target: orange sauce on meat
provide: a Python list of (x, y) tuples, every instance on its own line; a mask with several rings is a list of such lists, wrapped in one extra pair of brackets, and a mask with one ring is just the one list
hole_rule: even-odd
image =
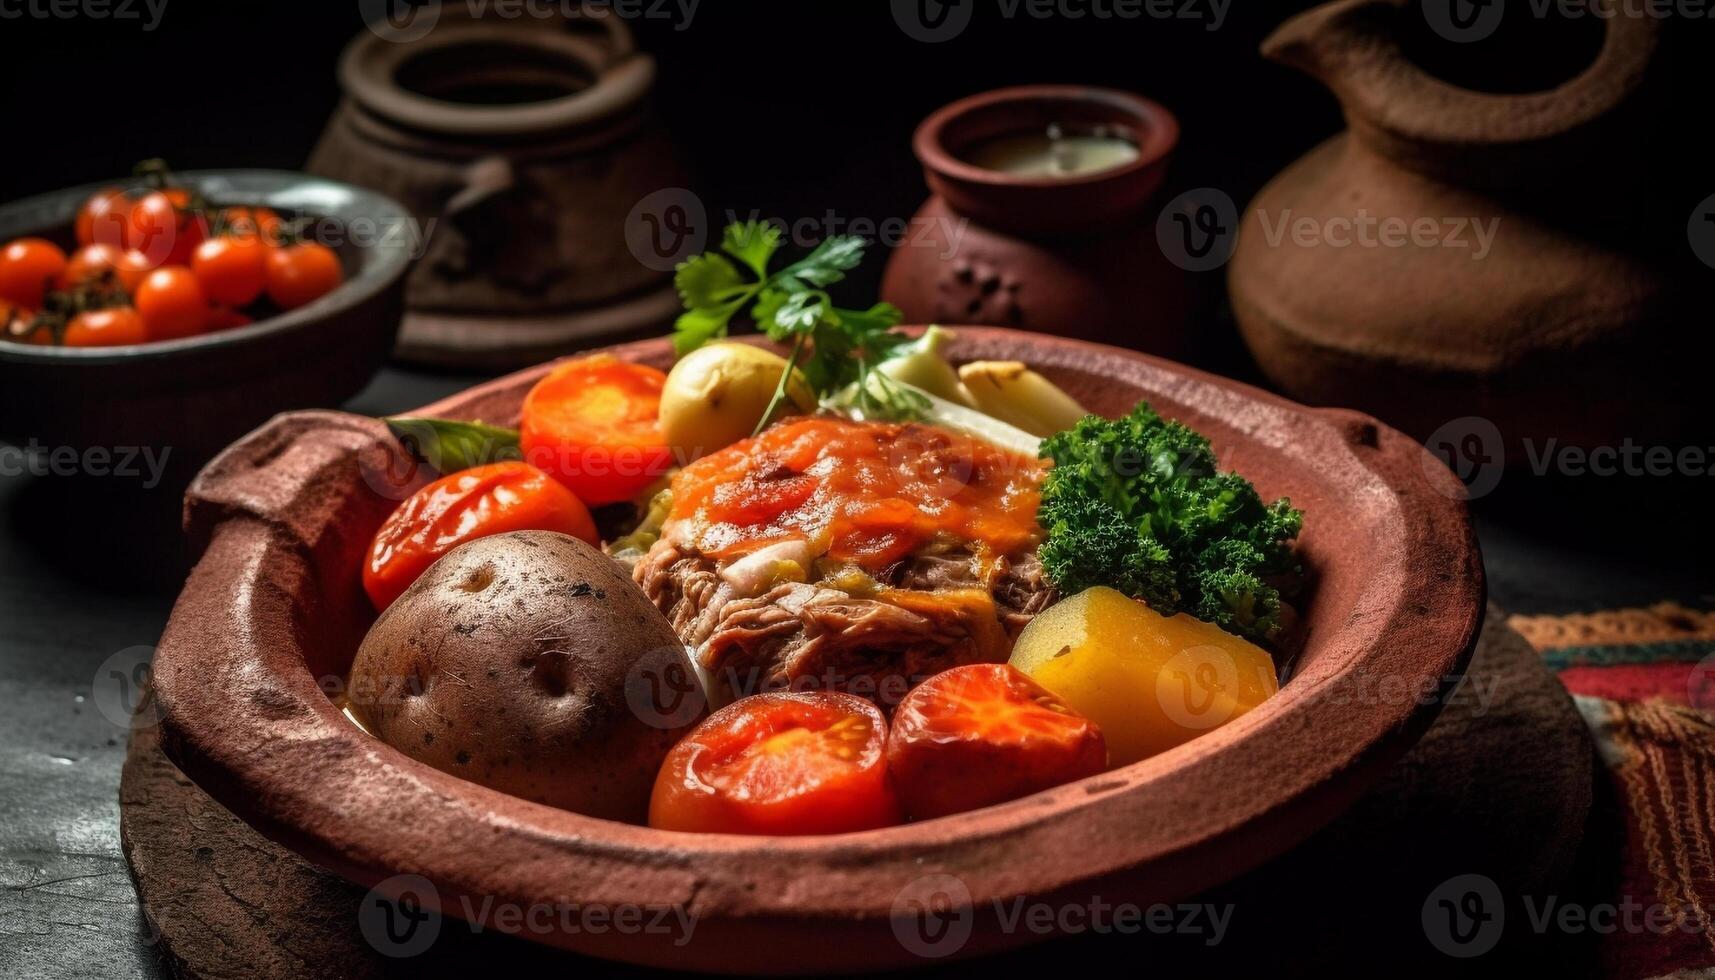
[(1040, 462), (958, 433), (927, 425), (812, 418), (786, 422), (688, 465), (674, 479), (669, 526), (684, 520), (690, 543), (716, 560), (730, 560), (769, 545), (796, 538), (826, 545), (828, 557), (876, 572), (941, 537), (973, 542), (993, 556), (1008, 556), (1037, 542), (1041, 533), (1036, 520), (1043, 469)]

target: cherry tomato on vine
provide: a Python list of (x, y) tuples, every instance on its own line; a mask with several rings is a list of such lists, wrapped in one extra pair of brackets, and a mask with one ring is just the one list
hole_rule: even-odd
[(19, 343), (44, 344), (49, 342), (45, 335), (46, 331), (38, 330), (25, 337), (19, 332), (34, 318), (34, 311), (0, 297), (0, 339)]
[(143, 319), (135, 309), (128, 307), (114, 307), (80, 313), (69, 321), (61, 342), (66, 346), (78, 347), (114, 346), (140, 344), (150, 339), (145, 330)]
[(206, 329), (210, 311), (206, 296), (191, 270), (182, 266), (168, 266), (151, 271), (138, 286), (133, 297), (133, 305), (142, 318), (149, 340), (177, 339), (194, 335)]
[(558, 531), (599, 546), (599, 538), (590, 513), (580, 500), (541, 470), (522, 462), (508, 461), (469, 468), (446, 476), (418, 490), (395, 510), (376, 533), (363, 569), (363, 584), (377, 610), (384, 610), (439, 558), (464, 542), (500, 533), (524, 530)]
[(670, 750), (657, 777), (650, 804), (649, 826), (680, 831), (778, 835), (833, 834), (883, 827), (901, 822), (901, 812), (887, 777), (884, 754), (888, 725), (877, 707), (864, 699), (842, 692), (770, 692), (746, 697), (715, 712)]
[(270, 209), (262, 207), (237, 206), (223, 209), (219, 217), (219, 223), (224, 234), (240, 237), (259, 237), (265, 244), (272, 245), (278, 244), (282, 223), (278, 214)]
[(247, 325), (254, 322), (254, 318), (241, 312), (225, 307), (216, 307), (209, 312), (206, 329), (210, 332), (225, 330)]
[(68, 289), (84, 283), (100, 279), (105, 275), (112, 274), (117, 278), (117, 267), (122, 251), (114, 247), (101, 243), (93, 243), (79, 248), (70, 255), (56, 282), (57, 288)]
[(39, 308), (47, 291), (57, 280), (66, 265), (67, 256), (56, 244), (40, 238), (21, 238), (9, 242), (0, 252), (0, 297), (21, 306)]
[(302, 242), (267, 250), (267, 273), (266, 292), (276, 305), (288, 310), (305, 305), (333, 290), (343, 279), (343, 271), (337, 256), (330, 248), (315, 242)]
[(223, 235), (202, 241), (192, 255), (191, 268), (209, 300), (217, 304), (235, 307), (247, 306), (260, 296), (267, 282), (267, 261), (269, 249), (259, 237)]
[(75, 236), (80, 247), (99, 243), (118, 249), (124, 249), (128, 231), (129, 201), (124, 191), (116, 186), (100, 189), (85, 201), (80, 208), (75, 223)]
[(124, 250), (118, 254), (114, 266), (119, 281), (127, 293), (134, 294), (142, 282), (158, 265), (142, 252), (134, 250)]
[(129, 212), (126, 246), (146, 254), (157, 266), (188, 265), (195, 248), (207, 235), (206, 219), (189, 209), (190, 194), (181, 188), (151, 191), (133, 204)]

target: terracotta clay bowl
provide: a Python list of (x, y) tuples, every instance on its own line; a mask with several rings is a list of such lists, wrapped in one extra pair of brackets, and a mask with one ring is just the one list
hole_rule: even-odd
[[(396, 874), (420, 876), (433, 886), (416, 894), (456, 917), (492, 902), (535, 907), (680, 908), (696, 919), (691, 942), (650, 934), (526, 928), (528, 938), (596, 956), (670, 968), (765, 972), (849, 971), (924, 963), (924, 956), (985, 954), (1041, 937), (1002, 924), (1015, 896), (1057, 903), (1174, 901), (1232, 877), (1293, 845), (1344, 808), (1424, 731), (1473, 649), (1483, 613), (1486, 584), (1458, 481), (1413, 440), (1360, 414), (1306, 408), (1238, 384), (1117, 348), (998, 329), (961, 328), (953, 357), (1021, 359), (1033, 364), (1098, 412), (1122, 413), (1142, 398), (1210, 435), (1223, 462), (1255, 480), (1265, 497), (1286, 494), (1307, 514), (1300, 545), (1317, 584), (1303, 611), (1308, 641), (1281, 693), (1244, 716), (1162, 756), (1000, 806), (902, 827), (833, 837), (779, 838), (681, 834), (613, 823), (524, 801), (426, 767), (350, 726), (316, 682), (343, 674), (372, 616), (358, 581), (359, 559), (373, 531), (416, 477), (375, 421), (326, 411), (283, 415), (226, 451), (202, 472), (187, 497), (187, 529), (200, 556), (157, 652), (154, 676), (166, 750), (203, 789), (268, 834), (358, 883), (397, 888)], [(514, 425), (524, 391), (547, 369), (537, 367), (423, 408), (424, 413)], [(612, 348), (619, 356), (666, 367), (672, 352), (664, 339)], [(936, 923), (920, 913), (950, 902)]]
[[(305, 306), (241, 327), (184, 339), (124, 347), (72, 348), (0, 343), (0, 438), (22, 444), (31, 439), (47, 447), (169, 446), (176, 457), (203, 460), (282, 410), (340, 403), (361, 389), (390, 354), (402, 316), (404, 280), (411, 258), (411, 228), (406, 210), (386, 197), (357, 187), (296, 173), (260, 170), (178, 172), (174, 178), (218, 204), (265, 205), (288, 215), (307, 214), (346, 231), (341, 242), (331, 242), (344, 265), (345, 281), (330, 293)], [(77, 207), (101, 186), (92, 183), (0, 206), (0, 241), (28, 235), (48, 238), (70, 250)]]

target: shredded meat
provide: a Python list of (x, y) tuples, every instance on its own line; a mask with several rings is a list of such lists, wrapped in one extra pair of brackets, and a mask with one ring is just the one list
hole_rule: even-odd
[(755, 596), (741, 596), (721, 578), (716, 562), (663, 538), (636, 566), (633, 575), (714, 680), (718, 694), (728, 697), (772, 689), (830, 688), (851, 691), (890, 707), (916, 683), (938, 671), (969, 662), (1004, 662), (1019, 631), (1054, 598), (1034, 554), (991, 563), (984, 582), (982, 565), (968, 549), (920, 555), (895, 564), (880, 576), (874, 596), (854, 595), (830, 586), (784, 581)]

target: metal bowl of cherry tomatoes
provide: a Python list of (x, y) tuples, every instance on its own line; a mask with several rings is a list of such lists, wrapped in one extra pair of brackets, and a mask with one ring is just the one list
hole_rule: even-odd
[(405, 207), (374, 191), (299, 173), (259, 170), (169, 172), (142, 167), (133, 179), (76, 187), (0, 206), (0, 441), (41, 448), (170, 447), (180, 465), (197, 463), (281, 410), (338, 406), (362, 388), (391, 353), (402, 317), (405, 277), (419, 246), (417, 225)]

